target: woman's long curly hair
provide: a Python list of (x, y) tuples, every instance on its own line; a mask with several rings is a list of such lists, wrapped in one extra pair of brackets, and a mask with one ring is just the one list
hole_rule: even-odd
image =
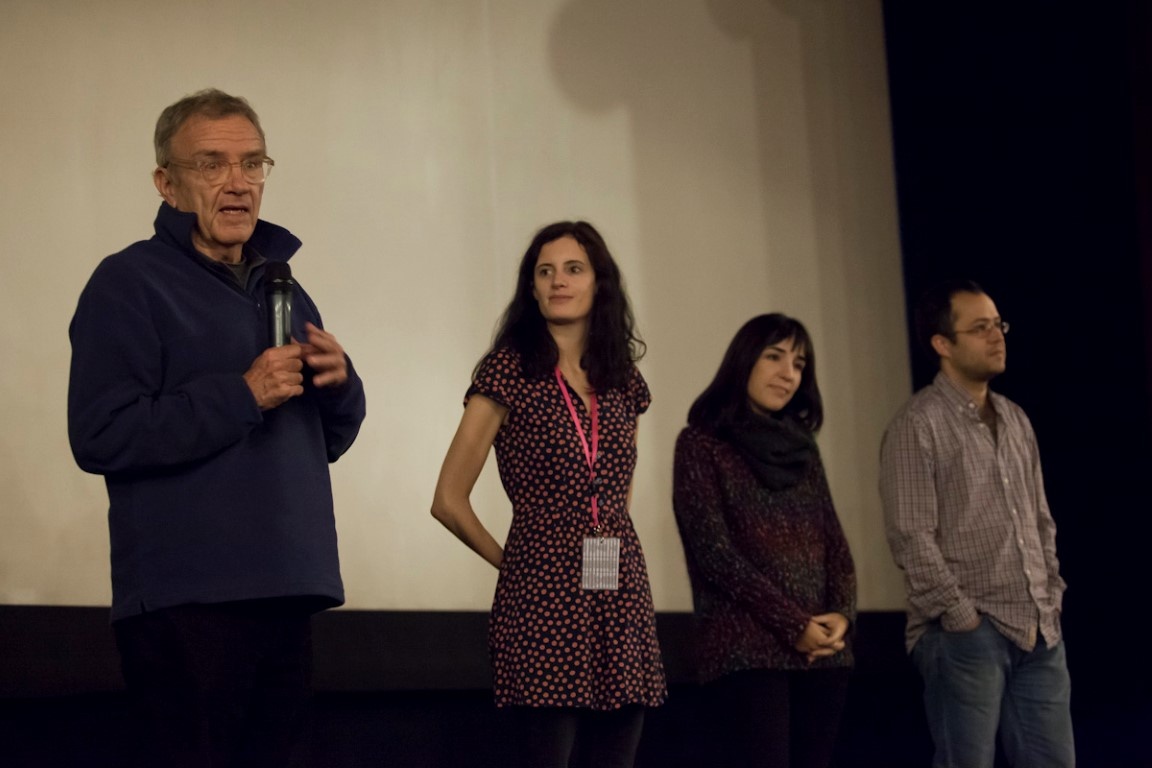
[(520, 354), (524, 376), (534, 379), (548, 376), (558, 362), (558, 350), (534, 295), (535, 268), (542, 248), (549, 243), (566, 236), (574, 238), (586, 252), (595, 276), (595, 293), (589, 322), (586, 348), (580, 362), (594, 391), (601, 392), (626, 386), (634, 363), (642, 357), (647, 348), (635, 329), (635, 323), (619, 269), (599, 232), (589, 223), (582, 221), (564, 221), (547, 225), (536, 233), (520, 263), (514, 297), (501, 317), (490, 352), (507, 346)]

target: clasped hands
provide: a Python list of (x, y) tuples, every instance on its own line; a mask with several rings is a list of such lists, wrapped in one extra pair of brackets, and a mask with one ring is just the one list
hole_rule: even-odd
[(817, 659), (831, 656), (843, 650), (845, 646), (844, 638), (849, 625), (847, 618), (840, 613), (828, 613), (810, 617), (803, 633), (795, 644), (795, 649), (806, 657), (806, 661), (810, 664)]
[(311, 323), (306, 323), (307, 342), (298, 342), (294, 337), (292, 344), (266, 349), (251, 365), (244, 378), (261, 411), (277, 407), (293, 397), (303, 394), (303, 368), (306, 363), (314, 373), (312, 382), (317, 388), (337, 386), (347, 381), (347, 362), (343, 348), (334, 336)]

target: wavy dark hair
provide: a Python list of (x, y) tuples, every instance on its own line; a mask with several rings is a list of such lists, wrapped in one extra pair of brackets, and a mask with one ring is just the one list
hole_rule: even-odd
[(643, 356), (647, 347), (639, 337), (619, 269), (599, 232), (589, 223), (582, 221), (562, 221), (545, 226), (536, 233), (520, 263), (514, 297), (501, 317), (490, 352), (505, 346), (514, 349), (521, 357), (524, 376), (535, 379), (548, 376), (558, 362), (558, 350), (533, 294), (535, 269), (541, 249), (549, 243), (566, 236), (574, 238), (586, 252), (595, 275), (595, 293), (589, 322), (586, 349), (580, 362), (593, 389), (600, 392), (627, 385), (633, 364)]
[(792, 338), (794, 346), (804, 349), (807, 360), (799, 386), (789, 403), (781, 410), (813, 433), (823, 424), (823, 404), (817, 381), (814, 350), (810, 335), (800, 321), (779, 313), (756, 316), (743, 325), (732, 340), (712, 381), (691, 406), (688, 416), (689, 425), (714, 433), (719, 424), (738, 422), (752, 413), (748, 393), (748, 381), (754, 367), (767, 346)]

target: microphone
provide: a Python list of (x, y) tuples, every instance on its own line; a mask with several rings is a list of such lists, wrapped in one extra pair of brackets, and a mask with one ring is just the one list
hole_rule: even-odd
[(286, 262), (268, 261), (265, 268), (265, 289), (270, 327), (270, 336), (271, 346), (280, 347), (291, 343), (291, 326), (292, 294), (295, 283), (291, 275), (291, 268)]

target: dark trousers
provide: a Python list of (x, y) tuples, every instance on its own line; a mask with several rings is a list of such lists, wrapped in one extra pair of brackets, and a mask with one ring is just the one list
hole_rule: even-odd
[(562, 707), (514, 707), (511, 711), (514, 729), (516, 765), (522, 768), (632, 768), (642, 732), (645, 710), (640, 705), (630, 705), (617, 710), (603, 711)]
[(706, 686), (707, 698), (712, 704), (715, 765), (738, 768), (827, 768), (833, 757), (850, 674), (849, 669), (793, 670), (750, 670), (731, 673)]
[(141, 726), (139, 766), (175, 768), (243, 768), (287, 766), (294, 742), (303, 725), (310, 692), (311, 660), (311, 612), (298, 602), (270, 600), (182, 606), (153, 611), (113, 623), (127, 688)]

